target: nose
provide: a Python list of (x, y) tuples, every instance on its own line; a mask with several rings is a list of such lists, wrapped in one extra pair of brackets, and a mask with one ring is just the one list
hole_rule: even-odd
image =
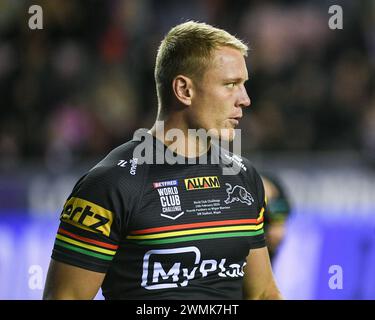
[(241, 88), (237, 102), (237, 106), (240, 107), (247, 107), (251, 105), (251, 100), (247, 93), (247, 91), (244, 85), (242, 85)]

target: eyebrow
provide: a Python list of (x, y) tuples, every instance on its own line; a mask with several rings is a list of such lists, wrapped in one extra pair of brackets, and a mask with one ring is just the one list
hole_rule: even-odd
[(249, 80), (248, 78), (244, 79), (244, 78), (239, 77), (237, 78), (227, 78), (223, 81), (234, 82), (243, 82), (241, 81), (245, 82)]

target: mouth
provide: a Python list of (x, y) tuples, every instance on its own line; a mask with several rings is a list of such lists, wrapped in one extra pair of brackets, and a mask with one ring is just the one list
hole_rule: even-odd
[(230, 121), (234, 126), (238, 126), (241, 118), (243, 117), (238, 116), (240, 117), (231, 117), (227, 120), (231, 120)]

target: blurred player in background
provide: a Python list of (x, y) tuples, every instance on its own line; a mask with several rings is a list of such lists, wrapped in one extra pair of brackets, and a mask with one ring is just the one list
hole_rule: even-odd
[(286, 228), (286, 222), (289, 216), (291, 209), (290, 202), (284, 187), (278, 178), (273, 175), (262, 173), (261, 175), (263, 182), (267, 199), (268, 199), (267, 206), (268, 211), (265, 217), (265, 228), (266, 240), (271, 260), (272, 263), (285, 236)]

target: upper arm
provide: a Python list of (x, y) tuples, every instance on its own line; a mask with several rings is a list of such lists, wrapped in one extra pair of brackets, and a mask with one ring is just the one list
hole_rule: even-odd
[(118, 196), (116, 180), (113, 172), (99, 168), (78, 181), (65, 204), (60, 216), (60, 223), (58, 228), (54, 245), (43, 298), (50, 299), (90, 299), (94, 298), (103, 281), (105, 275), (110, 266), (119, 246), (122, 221), (122, 217), (126, 215), (126, 211), (120, 206), (121, 200)]
[(105, 273), (101, 273), (88, 270), (56, 261), (51, 259), (46, 281), (46, 283), (43, 294), (43, 299), (93, 299), (96, 295), (105, 277)]
[(246, 263), (244, 270), (245, 271), (243, 288), (244, 292), (244, 299), (282, 299), (281, 293), (279, 291), (276, 285), (272, 270), (267, 247), (258, 248), (250, 250)]

